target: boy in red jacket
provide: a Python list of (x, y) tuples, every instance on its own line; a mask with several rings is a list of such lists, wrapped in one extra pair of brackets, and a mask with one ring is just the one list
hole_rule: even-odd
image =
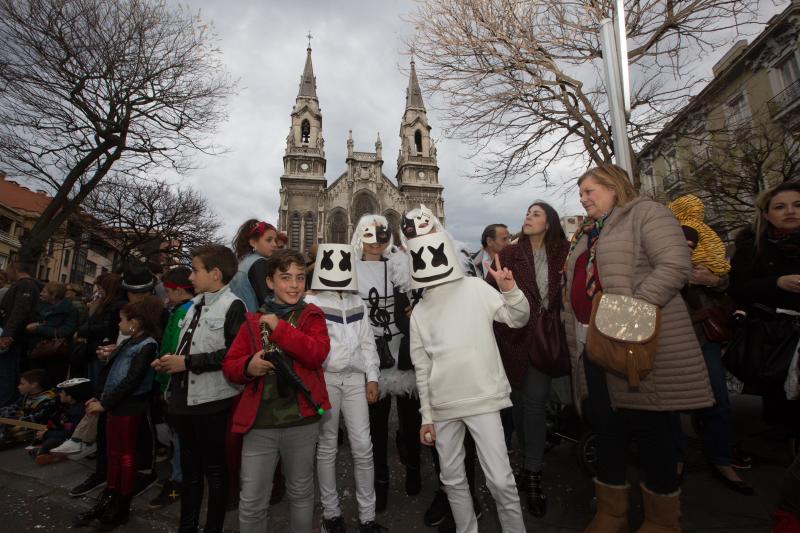
[(228, 381), (246, 386), (233, 415), (232, 432), (243, 434), (239, 513), (240, 532), (245, 533), (265, 531), (273, 476), (278, 459), (281, 459), (289, 497), (291, 532), (311, 532), (314, 507), (314, 460), (320, 414), (330, 408), (321, 365), (328, 355), (330, 344), (324, 315), (318, 307), (303, 302), (305, 286), (305, 260), (299, 253), (288, 249), (275, 252), (269, 259), (267, 267), (267, 285), (274, 293), (256, 313), (247, 313), (246, 318), (223, 362), (223, 372)]

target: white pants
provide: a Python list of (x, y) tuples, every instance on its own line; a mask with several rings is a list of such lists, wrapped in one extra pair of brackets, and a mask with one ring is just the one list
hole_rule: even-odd
[(465, 429), (469, 430), (475, 442), (478, 458), (486, 479), (486, 484), (495, 501), (503, 533), (516, 533), (525, 531), (518, 492), (509, 461), (499, 412), (490, 413), (433, 423), (436, 433), (436, 450), (439, 456), (441, 471), (440, 478), (448, 497), (458, 533), (478, 533), (478, 527), (464, 467), (465, 450), (463, 445)]
[(374, 465), (370, 433), (368, 405), (366, 397), (365, 373), (333, 373), (325, 372), (324, 376), (332, 409), (324, 413), (321, 420), (317, 450), (317, 469), (320, 497), (323, 508), (323, 518), (328, 519), (342, 515), (336, 487), (336, 471), (337, 443), (340, 412), (344, 416), (354, 464), (357, 502), (359, 511), (359, 520), (364, 523), (375, 519)]

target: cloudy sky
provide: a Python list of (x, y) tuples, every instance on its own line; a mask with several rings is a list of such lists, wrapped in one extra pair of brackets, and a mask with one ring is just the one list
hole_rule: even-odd
[[(409, 58), (403, 40), (415, 30), (403, 17), (416, 8), (411, 0), (308, 0), (300, 2), (241, 0), (193, 0), (188, 4), (214, 25), (227, 68), (240, 84), (238, 94), (229, 100), (229, 118), (213, 140), (228, 150), (224, 155), (198, 158), (201, 168), (180, 179), (198, 188), (210, 201), (224, 222), (224, 237), (230, 238), (239, 224), (250, 217), (276, 222), (285, 140), (308, 45), (305, 34), (312, 32), (313, 62), (322, 114), (329, 184), (345, 170), (347, 130), (353, 130), (356, 151), (374, 151), (376, 136), (380, 131), (384, 153), (384, 174), (394, 179), (399, 141), (399, 126), (404, 107)], [(444, 136), (442, 123), (426, 95), (432, 134), (437, 141), (440, 182), (443, 186), (448, 227), (459, 240), (475, 244), (484, 225), (499, 221), (518, 228), (528, 205), (535, 199), (547, 199), (563, 215), (583, 212), (574, 192), (541, 189), (533, 182), (496, 196), (487, 196), (488, 187), (468, 179), (475, 163), (467, 158), (469, 148)], [(764, 19), (778, 10), (770, 0), (764, 0)], [(708, 57), (707, 71), (719, 57)], [(568, 180), (573, 174), (565, 169), (562, 179)]]

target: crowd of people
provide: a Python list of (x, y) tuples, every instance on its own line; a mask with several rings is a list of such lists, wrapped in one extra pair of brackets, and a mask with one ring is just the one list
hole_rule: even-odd
[[(604, 164), (584, 173), (577, 181), (587, 222), (568, 240), (554, 207), (537, 200), (522, 214), (519, 232), (499, 223), (487, 225), (477, 252), (458, 244), (425, 205), (406, 212), (395, 229), (379, 213), (362, 216), (349, 244), (318, 243), (308, 255), (286, 248), (288, 239), (271, 224), (251, 218), (240, 226), (231, 248), (212, 244), (191, 251), (191, 263), (162, 270), (131, 259), (122, 272), (101, 274), (90, 299), (84, 301), (81, 287), (34, 280), (32, 265), (13, 261), (0, 294), (0, 439), (4, 446), (23, 446), (39, 465), (94, 455), (95, 471), (69, 494), (75, 498), (103, 488), (92, 508), (76, 516), (74, 526), (109, 531), (128, 521), (132, 498), (157, 482), (162, 486), (149, 505), (154, 509), (180, 502), (179, 532), (198, 532), (205, 497), (204, 532), (222, 531), (227, 510), (237, 507), (240, 532), (266, 532), (271, 503), (287, 498), (291, 532), (312, 531), (316, 490), (320, 497), (324, 532), (346, 531), (337, 483), (337, 457), (344, 427), (352, 459), (360, 532), (386, 531), (376, 519), (394, 503), (389, 500), (389, 419), (394, 402), (399, 427), (393, 440), (405, 471), (404, 492), (413, 497), (423, 490), (420, 469), (422, 451), (429, 448), (439, 482), (423, 520), (440, 531), (477, 532), (481, 511), (475, 472), (480, 463), (504, 532), (524, 532), (523, 505), (534, 518), (548, 514), (545, 466), (548, 403), (559, 390), (597, 435), (596, 512), (586, 532), (627, 533), (630, 485), (627, 478), (631, 443), (637, 448), (645, 533), (681, 531), (680, 490), (685, 464), (680, 414), (693, 413), (711, 471), (727, 489), (750, 496), (755, 490), (740, 474), (753, 460), (733, 442), (728, 384), (732, 373), (748, 393), (762, 396), (765, 422), (784, 429), (787, 440), (800, 434), (800, 181), (786, 181), (762, 193), (755, 206), (756, 218), (737, 236), (732, 254), (704, 220), (704, 206), (696, 196), (686, 194), (666, 206), (638, 194), (624, 169)], [(800, 457), (787, 470), (774, 519), (776, 533), (800, 532)], [(169, 476), (157, 481), (155, 458), (171, 453)], [(519, 469), (512, 469), (510, 454), (518, 454)]]

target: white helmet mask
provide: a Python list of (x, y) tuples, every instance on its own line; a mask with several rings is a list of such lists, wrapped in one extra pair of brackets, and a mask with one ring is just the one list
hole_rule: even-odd
[(464, 274), (461, 266), (461, 262), (457, 255), (447, 232), (435, 232), (409, 239), (406, 244), (409, 252), (411, 279), (411, 288), (416, 289), (434, 286), (463, 278)]
[(311, 288), (313, 290), (357, 291), (358, 287), (355, 268), (355, 251), (353, 246), (340, 244), (319, 244)]

